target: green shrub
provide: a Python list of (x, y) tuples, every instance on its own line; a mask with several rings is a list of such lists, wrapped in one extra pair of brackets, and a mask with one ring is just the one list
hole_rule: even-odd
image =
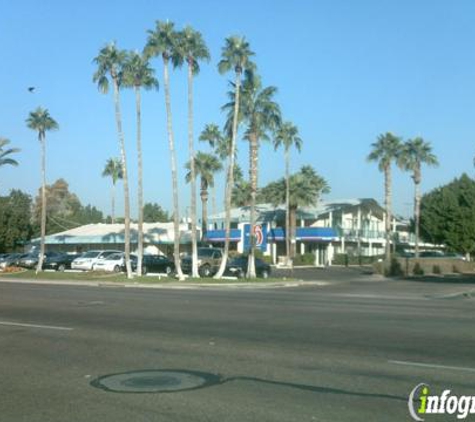
[(273, 256), (264, 255), (262, 251), (260, 249), (256, 249), (255, 252), (255, 258), (261, 259), (263, 261), (268, 264), (273, 264), (272, 257)]
[(418, 262), (414, 265), (413, 272), (413, 274), (416, 276), (420, 276), (424, 275), (424, 271), (423, 269)]
[(335, 265), (345, 265), (347, 257), (347, 255), (345, 254), (337, 254), (334, 256), (333, 263)]
[(398, 259), (393, 257), (389, 266), (390, 267), (385, 270), (385, 274), (386, 276), (395, 277), (399, 277), (404, 275), (404, 273), (401, 265)]
[(313, 253), (305, 253), (307, 254), (299, 255), (295, 256), (294, 260), (293, 261), (294, 265), (298, 266), (301, 265), (314, 265), (315, 261), (315, 257)]
[(260, 259), (264, 262), (268, 264), (273, 264), (272, 256), (264, 255), (263, 256), (258, 259)]
[(442, 273), (441, 269), (439, 265), (433, 265), (433, 271), (432, 269), (433, 274), (440, 274)]
[(382, 274), (381, 275), (385, 273), (384, 268), (384, 263), (381, 261), (377, 261), (379, 262), (375, 262), (371, 265), (373, 266), (373, 271), (378, 274)]

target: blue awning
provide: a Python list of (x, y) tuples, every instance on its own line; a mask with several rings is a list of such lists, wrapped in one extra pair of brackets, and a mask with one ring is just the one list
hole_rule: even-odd
[[(205, 241), (214, 242), (224, 242), (225, 240), (225, 230), (208, 230), (204, 239)], [(241, 241), (241, 230), (239, 229), (231, 229), (230, 232), (230, 241), (234, 242), (238, 242)]]
[[(322, 227), (298, 227), (296, 230), (296, 241), (311, 241), (330, 242), (339, 238), (336, 230), (332, 228)], [(209, 230), (206, 234), (205, 241), (214, 242), (225, 242), (225, 230)], [(274, 242), (277, 241), (283, 241), (285, 238), (285, 230), (281, 227), (268, 230), (267, 235), (268, 241)], [(242, 234), (240, 229), (230, 229), (230, 242), (240, 242)]]

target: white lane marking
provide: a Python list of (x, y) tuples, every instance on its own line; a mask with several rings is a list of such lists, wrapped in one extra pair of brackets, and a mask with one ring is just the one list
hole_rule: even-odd
[(475, 368), (462, 367), (431, 364), (422, 363), (416, 362), (401, 361), (393, 360), (389, 360), (388, 362), (393, 364), (409, 366), (413, 366), (420, 367), (436, 369), (444, 369), (460, 371), (471, 372), (475, 372)]
[(375, 294), (335, 294), (335, 296), (351, 298), (364, 299), (376, 299), (399, 300), (427, 300), (427, 298), (423, 296), (407, 296), (400, 295), (402, 296), (381, 295)]
[(67, 331), (72, 331), (73, 329), (74, 328), (57, 326), (40, 325), (36, 324), (20, 323), (14, 322), (0, 321), (0, 325), (9, 326), (14, 326), (30, 328), (49, 329)]

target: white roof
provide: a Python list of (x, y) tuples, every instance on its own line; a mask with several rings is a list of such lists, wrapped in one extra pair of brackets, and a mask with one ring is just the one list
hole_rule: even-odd
[[(378, 207), (379, 205), (374, 199), (343, 199), (342, 200), (320, 201), (317, 206), (309, 207), (300, 207), (297, 212), (299, 218), (310, 218), (308, 219), (316, 218), (331, 211), (335, 211), (344, 207), (351, 207), (356, 206), (373, 201)], [(284, 214), (285, 212), (285, 206), (284, 204), (276, 206), (269, 204), (256, 204), (256, 213), (258, 221), (267, 221), (275, 219), (277, 215)], [(243, 207), (233, 208), (231, 211), (231, 220), (242, 222), (249, 221), (250, 215), (250, 207), (248, 206)], [(209, 221), (224, 220), (225, 218), (225, 211), (209, 216)]]
[[(84, 243), (91, 244), (124, 243), (124, 224), (109, 224), (100, 223), (96, 224), (89, 224), (58, 233), (50, 235), (46, 237), (46, 244), (73, 244)], [(144, 223), (143, 228), (145, 243), (158, 244), (164, 244), (173, 243), (174, 239), (174, 235), (173, 222), (165, 223)], [(189, 232), (187, 224), (180, 224), (180, 238), (181, 242), (189, 240)], [(138, 224), (134, 223), (130, 224), (131, 232), (131, 242), (137, 242), (138, 230)], [(33, 242), (38, 242), (40, 239), (34, 239)]]

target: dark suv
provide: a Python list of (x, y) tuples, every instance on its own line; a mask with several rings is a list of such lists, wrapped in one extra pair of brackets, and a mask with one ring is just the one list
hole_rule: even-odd
[[(198, 249), (198, 270), (201, 277), (210, 277), (215, 274), (218, 270), (221, 263), (222, 257), (222, 250), (217, 248), (209, 248), (203, 247)], [(188, 274), (192, 272), (192, 257), (193, 256), (189, 255), (182, 259), (181, 264), (183, 272)]]

